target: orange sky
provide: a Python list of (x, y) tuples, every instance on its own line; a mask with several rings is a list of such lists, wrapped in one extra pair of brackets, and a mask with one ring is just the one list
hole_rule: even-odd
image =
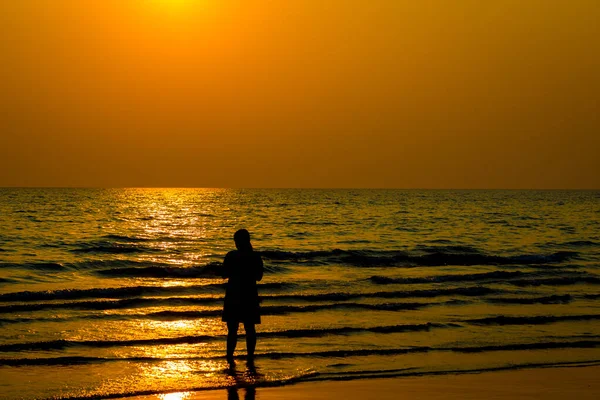
[(600, 188), (600, 17), (598, 0), (178, 0), (21, 0), (0, 2), (0, 186), (314, 187), (483, 188)]

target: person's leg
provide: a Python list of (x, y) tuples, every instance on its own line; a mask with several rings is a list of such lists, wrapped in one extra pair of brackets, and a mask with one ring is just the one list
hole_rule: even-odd
[(256, 335), (255, 324), (248, 322), (244, 322), (244, 326), (246, 333), (246, 343), (247, 347), (248, 361), (252, 361), (254, 358), (255, 349), (256, 345)]
[(235, 322), (230, 321), (226, 323), (228, 328), (227, 341), (227, 360), (230, 364), (234, 361), (233, 357), (234, 353), (237, 343), (237, 335), (239, 324), (236, 320)]

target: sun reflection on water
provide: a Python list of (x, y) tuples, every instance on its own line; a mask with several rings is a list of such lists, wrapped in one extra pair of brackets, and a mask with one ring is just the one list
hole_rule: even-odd
[[(214, 356), (215, 352), (214, 346), (207, 347), (207, 343), (197, 343), (193, 342), (167, 346), (145, 346), (138, 348), (143, 352), (142, 356), (164, 361), (156, 363), (149, 363), (140, 367), (139, 375), (148, 387), (154, 387), (158, 385), (171, 388), (182, 388), (212, 386), (222, 384), (219, 372), (223, 370), (223, 364), (220, 360), (202, 358)], [(203, 320), (192, 320), (178, 319), (171, 321), (146, 321), (140, 324), (140, 329), (151, 331), (158, 337), (178, 337), (213, 336), (223, 333), (218, 331), (219, 327), (214, 323), (207, 323)], [(177, 392), (159, 395), (159, 399), (185, 399), (191, 396), (190, 392)]]
[(183, 400), (189, 398), (190, 398), (191, 394), (190, 392), (179, 392), (177, 393), (160, 394), (158, 397), (161, 400)]

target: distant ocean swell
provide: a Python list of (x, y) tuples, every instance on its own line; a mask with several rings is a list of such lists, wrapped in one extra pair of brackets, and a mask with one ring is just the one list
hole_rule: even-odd
[(352, 250), (340, 250), (300, 252), (272, 251), (262, 251), (260, 255), (273, 262), (290, 262), (303, 265), (309, 264), (322, 265), (341, 265), (365, 267), (372, 266), (376, 267), (393, 266), (407, 267), (428, 266), (459, 265), (508, 265), (512, 264), (527, 265), (550, 263), (560, 263), (577, 257), (579, 253), (572, 251), (561, 251), (549, 254), (526, 254), (511, 256), (502, 256), (485, 254), (473, 248), (466, 248), (462, 246), (446, 247), (418, 249), (414, 252), (425, 252), (421, 255), (398, 251)]
[[(332, 265), (363, 267), (383, 267), (392, 266), (405, 267), (459, 265), (467, 266), (476, 265), (528, 265), (561, 263), (570, 260), (577, 260), (581, 253), (575, 250), (583, 246), (596, 248), (600, 246), (594, 242), (583, 242), (584, 244), (564, 243), (565, 247), (574, 250), (564, 250), (543, 254), (493, 255), (470, 246), (418, 246), (410, 251), (373, 250), (372, 249), (346, 250), (338, 249), (295, 252), (279, 250), (266, 250), (260, 251), (261, 256), (272, 264), (311, 266)], [(169, 268), (169, 265), (132, 259), (128, 260), (105, 260), (91, 259), (74, 263), (42, 262), (17, 264), (13, 263), (0, 263), (0, 268), (22, 268), (38, 270), (59, 270), (65, 268), (83, 269), (88, 268), (94, 269), (108, 266), (119, 267), (138, 267)], [(137, 244), (105, 242), (100, 243), (85, 243), (80, 247), (73, 248), (69, 251), (76, 253), (89, 253), (88, 256), (109, 255), (125, 255), (137, 253), (165, 253), (164, 249), (159, 247), (141, 246)], [(204, 266), (206, 275), (210, 275), (211, 268), (218, 266), (218, 262), (212, 262)], [(215, 254), (211, 258), (219, 258), (223, 255)], [(169, 253), (179, 250), (170, 248)]]
[[(468, 253), (443, 252), (435, 251), (420, 255), (397, 251), (351, 250), (334, 250), (326, 251), (292, 252), (267, 250), (259, 253), (267, 263), (267, 273), (283, 273), (287, 271), (285, 266), (314, 266), (331, 265), (357, 267), (435, 267), (448, 265), (463, 266), (525, 266), (549, 269), (550, 265), (563, 263), (570, 260), (576, 260), (580, 253), (573, 251), (561, 251), (548, 254), (524, 254), (509, 256), (489, 255), (473, 250)], [(48, 271), (90, 270), (101, 276), (120, 277), (191, 278), (214, 278), (219, 276), (220, 261), (210, 262), (204, 265), (181, 267), (158, 262), (135, 260), (101, 260), (94, 259), (71, 263), (41, 262), (8, 263), (0, 261), (0, 269), (8, 269)], [(496, 277), (500, 279), (511, 277), (510, 273), (498, 272)], [(561, 269), (579, 267), (576, 265), (561, 265)], [(470, 279), (477, 280), (479, 276), (475, 275)], [(458, 246), (461, 251), (467, 250), (462, 246)]]

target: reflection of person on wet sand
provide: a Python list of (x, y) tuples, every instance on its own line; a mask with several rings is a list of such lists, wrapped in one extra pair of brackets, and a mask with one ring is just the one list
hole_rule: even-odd
[(227, 339), (227, 360), (230, 365), (234, 366), (234, 353), (237, 342), (237, 332), (241, 321), (244, 325), (249, 364), (253, 362), (256, 343), (256, 337), (255, 324), (261, 324), (261, 319), (258, 292), (256, 282), (261, 280), (263, 275), (263, 262), (259, 254), (253, 250), (250, 240), (250, 234), (246, 229), (240, 229), (234, 235), (234, 239), (237, 250), (230, 251), (225, 257), (222, 274), (223, 278), (228, 278), (222, 320), (227, 323), (228, 332)]
[[(256, 396), (256, 389), (253, 387), (248, 387), (245, 389), (245, 393), (244, 400), (255, 400)], [(238, 389), (235, 387), (233, 387), (228, 389), (228, 400), (239, 400)]]

